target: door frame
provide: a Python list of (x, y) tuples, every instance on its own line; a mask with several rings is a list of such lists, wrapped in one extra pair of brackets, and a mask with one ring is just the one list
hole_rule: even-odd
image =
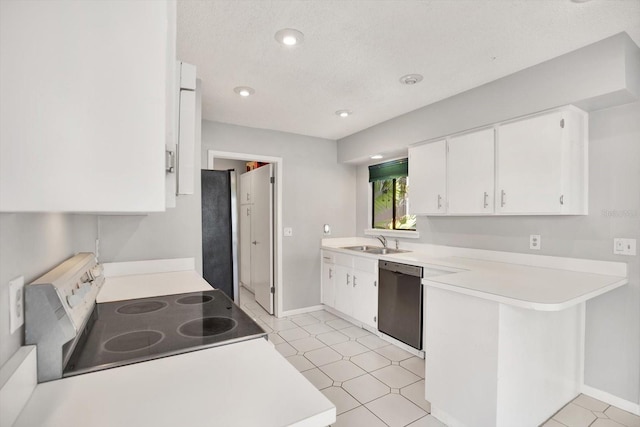
[(282, 239), (279, 232), (282, 228), (283, 206), (282, 200), (283, 190), (283, 159), (279, 157), (243, 153), (219, 151), (215, 150), (207, 150), (207, 169), (213, 169), (214, 161), (215, 158), (234, 160), (239, 160), (254, 161), (275, 164), (275, 185), (274, 189), (275, 197), (275, 214), (273, 227), (274, 249), (274, 272), (273, 285), (275, 289), (274, 302), (274, 312), (276, 317), (280, 317), (283, 310), (283, 298), (284, 286), (282, 278), (283, 265), (282, 261), (283, 255)]

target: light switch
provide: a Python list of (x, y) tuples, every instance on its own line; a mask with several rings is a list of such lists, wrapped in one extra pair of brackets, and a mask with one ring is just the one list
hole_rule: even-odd
[(637, 252), (636, 251), (636, 239), (624, 238), (614, 238), (614, 254), (622, 255), (635, 256)]
[(284, 236), (287, 237), (291, 237), (293, 234), (292, 228), (290, 227), (285, 227), (284, 230)]

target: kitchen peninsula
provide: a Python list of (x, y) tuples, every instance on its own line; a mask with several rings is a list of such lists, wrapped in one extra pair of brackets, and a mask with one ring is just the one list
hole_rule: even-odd
[[(378, 258), (419, 266), (449, 270), (449, 274), (422, 279), (424, 287), (425, 397), (431, 404), (432, 414), (450, 427), (463, 426), (538, 426), (569, 401), (583, 391), (585, 307), (587, 301), (628, 283), (626, 263), (507, 253), (432, 245), (406, 244), (403, 248), (411, 251)], [(345, 247), (356, 244), (369, 245), (376, 244), (370, 239), (324, 239), (322, 248), (337, 251), (349, 251)]]

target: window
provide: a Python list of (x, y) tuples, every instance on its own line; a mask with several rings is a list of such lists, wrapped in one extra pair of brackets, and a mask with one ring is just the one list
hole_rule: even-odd
[(407, 158), (369, 166), (369, 180), (372, 184), (372, 228), (377, 229), (400, 230), (416, 230), (416, 215), (410, 215), (409, 206), (409, 192), (408, 161)]

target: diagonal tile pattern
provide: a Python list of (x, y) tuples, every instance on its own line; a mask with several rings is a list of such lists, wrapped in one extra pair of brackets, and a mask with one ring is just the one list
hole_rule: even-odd
[[(242, 287), (240, 294), (240, 305), (269, 335), (269, 341), (274, 344), (276, 349), (317, 388), (336, 405), (338, 416), (334, 427), (447, 427), (430, 414), (431, 406), (424, 398), (424, 359), (419, 358), (363, 329), (324, 310), (283, 318), (276, 318), (270, 315), (255, 302), (253, 294)], [(542, 427), (640, 427), (640, 417), (585, 395), (579, 395), (548, 420)]]

